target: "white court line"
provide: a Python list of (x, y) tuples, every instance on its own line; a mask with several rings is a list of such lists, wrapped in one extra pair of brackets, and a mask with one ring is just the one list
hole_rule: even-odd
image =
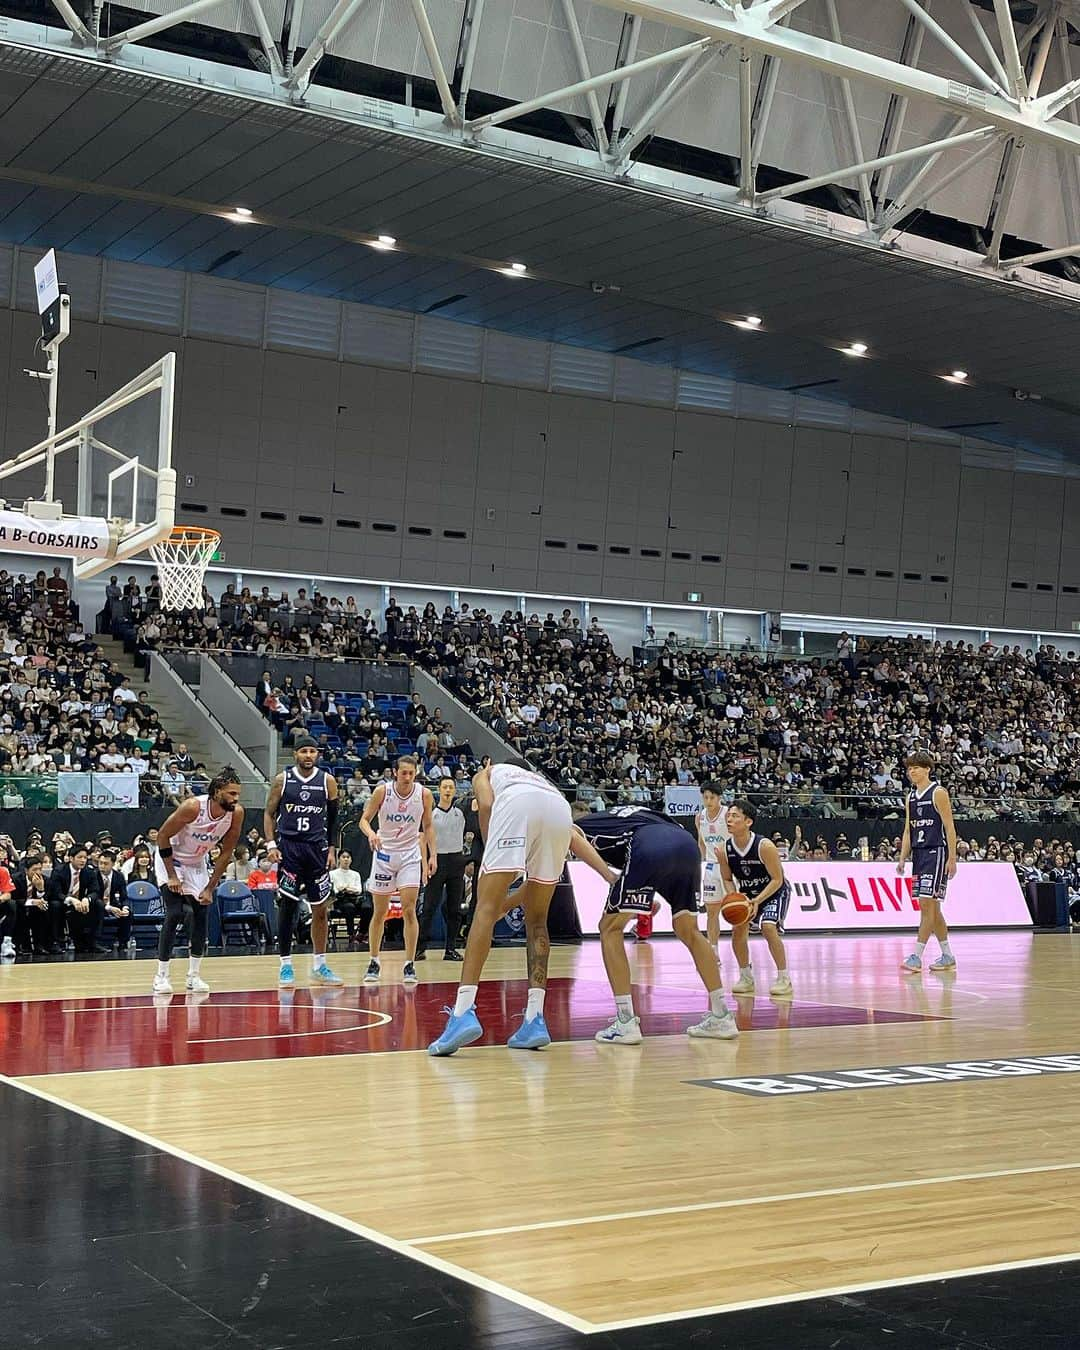
[(431, 1268), (578, 1332), (588, 1334), (599, 1328), (562, 1310), (428, 1253), (417, 1250), (400, 1241), (227, 1168), (173, 1146), (139, 1130), (116, 1121), (20, 1080), (0, 1075), (1, 1083), (58, 1106), (228, 1181), (258, 1193)]
[[(359, 1012), (375, 1018), (371, 1023), (335, 1029), (260, 1035), (212, 1038), (189, 1038), (188, 1045), (243, 1042), (339, 1035), (357, 1031), (366, 1031), (390, 1024), (393, 1019), (391, 1015), (372, 1009), (335, 1006), (319, 1007), (315, 1005), (299, 1004), (294, 1009), (302, 1008), (312, 1012)], [(62, 1008), (62, 1013), (75, 1015), (91, 1013), (142, 1012), (158, 1013), (161, 1009), (151, 1004), (95, 1008)], [(216, 1001), (211, 1005), (214, 1009), (225, 1007), (249, 1008), (260, 1007), (283, 1011), (283, 1005), (276, 1003), (232, 1003)], [(186, 1012), (190, 1010), (186, 1003), (181, 1002), (166, 1008)], [(137, 1066), (152, 1069), (158, 1066)], [(200, 1009), (207, 1004), (194, 1005)]]
[(796, 1201), (1023, 1175), (1080, 1170), (1080, 1163), (1063, 1163), (1020, 1168), (966, 1173), (773, 1195), (769, 1195), (604, 1214), (591, 1216), (404, 1239), (406, 1243), (426, 1246), (453, 1241), (554, 1229), (560, 1229), (662, 1216)]
[(588, 1334), (607, 1333), (639, 1327), (731, 1313), (817, 1299), (828, 1299), (853, 1294), (977, 1276), (1080, 1260), (1080, 1251), (1046, 1257), (1038, 1257), (866, 1282), (845, 1284), (827, 1288), (818, 1288), (758, 1299), (709, 1306), (605, 1323), (595, 1323), (588, 1326)]
[[(696, 1308), (607, 1323), (592, 1323), (437, 1257), (404, 1241), (395, 1239), (168, 1144), (141, 1131), (115, 1121), (20, 1080), (0, 1075), (0, 1082), (58, 1106), (176, 1158), (411, 1259), (578, 1332), (588, 1335), (816, 1299), (1033, 1267), (1080, 1260), (1080, 1251), (876, 1281), (862, 1282), (738, 1302)], [(1001, 1175), (1072, 1169), (1080, 1164), (1060, 1164), (1038, 1169), (1019, 1169)], [(932, 1184), (949, 1178), (937, 1178), (915, 1183), (885, 1183), (881, 1185)]]

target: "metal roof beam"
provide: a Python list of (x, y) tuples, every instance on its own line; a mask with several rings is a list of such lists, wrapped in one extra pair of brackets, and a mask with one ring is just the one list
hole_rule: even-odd
[[(1021, 104), (1019, 98), (968, 87), (962, 83), (808, 33), (771, 24), (758, 7), (731, 12), (700, 0), (593, 0), (606, 7), (637, 14), (648, 21), (664, 24), (813, 67), (835, 77), (862, 81), (911, 97), (926, 100), (969, 117), (994, 124), (1005, 134), (1037, 140), (1074, 153), (1080, 152), (1080, 128), (1061, 119), (1049, 117), (1041, 104)], [(1017, 39), (1010, 26), (1014, 47)]]
[(411, 0), (411, 5), (419, 33), (435, 83), (444, 115), (451, 126), (460, 126), (461, 119), (450, 87), (434, 33), (423, 0)]
[(934, 161), (944, 152), (962, 146), (995, 139), (998, 134), (994, 127), (983, 127), (975, 130), (923, 145), (894, 152), (871, 160), (841, 168), (758, 194), (756, 201), (759, 206), (773, 200), (788, 198), (824, 186), (844, 182), (893, 165), (929, 156)]
[(192, 0), (194, 1), (170, 13), (157, 16), (101, 41), (100, 47), (103, 52), (112, 53), (127, 44), (136, 42), (180, 24), (222, 4), (225, 0)]
[(82, 45), (94, 46), (94, 38), (89, 29), (71, 5), (68, 0), (51, 0), (54, 6), (61, 16), (72, 33)]
[(625, 65), (619, 69), (583, 80), (470, 121), (466, 125), (469, 131), (475, 132), (510, 121), (542, 108), (550, 108), (578, 96), (614, 83), (626, 80), (639, 73), (666, 64), (678, 62), (708, 50), (718, 44), (716, 39), (708, 37)]

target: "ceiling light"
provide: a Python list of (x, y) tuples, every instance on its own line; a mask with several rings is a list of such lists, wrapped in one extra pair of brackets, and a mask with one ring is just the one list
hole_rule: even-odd
[(841, 349), (844, 354), (861, 357), (867, 354), (868, 349), (866, 344), (862, 342), (852, 342), (848, 347)]
[(234, 214), (241, 217), (247, 218), (253, 215), (252, 209), (242, 206), (236, 206), (234, 209)]
[(510, 265), (510, 270), (516, 274), (523, 274), (528, 270), (525, 264), (521, 262), (512, 262)]
[(367, 241), (370, 247), (381, 250), (386, 251), (393, 249), (396, 245), (397, 241), (395, 237), (388, 234), (380, 234), (375, 239)]
[(960, 369), (951, 371), (951, 378), (958, 382), (962, 382), (968, 379), (968, 372)]
[(761, 317), (754, 315), (749, 315), (739, 319), (731, 320), (733, 325), (743, 330), (750, 331), (756, 331), (760, 329), (763, 322)]

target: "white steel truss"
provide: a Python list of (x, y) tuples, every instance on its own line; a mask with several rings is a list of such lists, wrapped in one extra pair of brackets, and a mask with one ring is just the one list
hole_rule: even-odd
[[(825, 187), (848, 187), (856, 196), (867, 243), (890, 244), (903, 221), (996, 150), (1001, 159), (985, 228), (986, 266), (1005, 270), (1075, 255), (1079, 247), (1044, 249), (1018, 258), (1002, 258), (1010, 210), (1034, 149), (1050, 148), (1058, 157), (1064, 218), (1071, 234), (1080, 227), (1080, 83), (1070, 45), (1080, 38), (1080, 4), (1075, 0), (1035, 0), (1036, 16), (1020, 31), (1009, 0), (882, 0), (906, 15), (903, 42), (894, 60), (845, 36), (836, 0), (560, 0), (554, 10), (576, 81), (471, 118), (467, 114), (478, 50), (493, 6), (467, 0), (456, 51), (445, 61), (428, 12), (437, 0), (411, 0), (399, 9), (414, 23), (443, 116), (442, 134), (470, 147), (485, 148), (495, 129), (543, 110), (583, 110), (578, 140), (594, 156), (593, 172), (614, 179), (635, 177), (635, 154), (704, 75), (731, 53), (728, 71), (737, 77), (737, 180), (716, 196), (730, 206), (768, 215), (782, 200)], [(835, 80), (839, 95), (837, 140), (847, 164), (762, 192), (756, 186), (778, 78), (786, 62)], [(291, 0), (275, 34), (261, 0), (243, 0), (266, 59), (271, 95), (303, 105), (324, 54), (359, 22), (367, 0), (337, 0), (302, 52), (297, 47), (304, 0)], [(213, 10), (225, 0), (195, 0), (111, 36), (97, 31), (102, 5), (95, 3), (89, 25), (71, 0), (52, 0), (79, 49), (113, 61), (134, 44), (192, 18), (213, 24)], [(592, 5), (625, 16), (613, 69), (599, 71), (589, 53), (583, 20)], [(922, 145), (903, 145), (911, 107), (921, 103), (952, 116)], [(877, 129), (858, 114), (854, 91), (860, 85), (888, 92), (886, 110)], [(679, 35), (666, 50), (639, 53), (646, 24)], [(954, 63), (963, 76), (951, 79), (919, 64), (925, 50)], [(1061, 87), (1047, 88), (1051, 68), (1065, 72)], [(649, 99), (632, 99), (644, 76), (649, 80)], [(670, 68), (657, 86), (655, 72)], [(1030, 3), (1017, 10), (1029, 17)]]

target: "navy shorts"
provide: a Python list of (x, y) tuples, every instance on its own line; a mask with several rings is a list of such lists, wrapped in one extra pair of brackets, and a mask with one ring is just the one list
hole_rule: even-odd
[(943, 848), (933, 849), (916, 849), (912, 851), (913, 895), (915, 899), (929, 899), (941, 902), (945, 900), (948, 883), (947, 871), (947, 850)]
[(644, 826), (633, 834), (623, 870), (609, 894), (605, 907), (605, 913), (650, 913), (655, 892), (669, 904), (673, 914), (697, 911), (700, 887), (700, 851), (696, 838), (680, 827), (657, 823)]
[(306, 900), (312, 905), (324, 904), (330, 896), (331, 886), (328, 868), (328, 844), (293, 841), (280, 841), (279, 846), (281, 854), (278, 875), (278, 887), (279, 895), (295, 900)]
[(784, 886), (765, 901), (758, 909), (751, 922), (750, 929), (751, 933), (760, 933), (762, 923), (774, 923), (779, 933), (783, 933), (785, 920), (791, 896), (791, 887), (786, 881)]

